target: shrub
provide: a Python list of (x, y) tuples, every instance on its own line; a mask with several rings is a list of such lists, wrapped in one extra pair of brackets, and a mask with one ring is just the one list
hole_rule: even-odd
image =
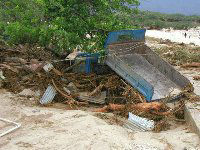
[(37, 42), (39, 38), (39, 31), (40, 29), (36, 27), (29, 26), (25, 26), (24, 24), (17, 22), (13, 22), (15, 23), (9, 23), (5, 29), (5, 32), (2, 34), (6, 37), (7, 37), (8, 42), (13, 44), (17, 44), (32, 43), (30, 44)]

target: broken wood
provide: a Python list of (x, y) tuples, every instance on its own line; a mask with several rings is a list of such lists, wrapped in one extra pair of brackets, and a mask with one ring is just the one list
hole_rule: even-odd
[(68, 99), (69, 100), (65, 102), (70, 105), (71, 109), (72, 107), (72, 105), (88, 105), (88, 102), (79, 102), (73, 99), (74, 98), (70, 95), (68, 95), (62, 92), (56, 85), (53, 79), (52, 78), (52, 83), (56, 90), (57, 91), (64, 97)]
[(12, 72), (19, 73), (18, 69), (17, 69), (5, 64), (0, 64), (0, 68), (4, 68), (12, 71)]
[(52, 83), (56, 90), (57, 91), (64, 97), (70, 100), (74, 100), (75, 101), (71, 96), (64, 93), (57, 87), (53, 79), (52, 78)]
[(64, 74), (62, 73), (58, 70), (54, 68), (52, 69), (55, 74), (59, 76), (62, 76)]

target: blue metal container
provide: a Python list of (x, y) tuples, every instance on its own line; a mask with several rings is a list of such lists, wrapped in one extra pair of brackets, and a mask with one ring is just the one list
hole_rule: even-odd
[(97, 53), (82, 53), (78, 54), (78, 55), (75, 60), (75, 63), (79, 62), (77, 61), (81, 61), (84, 63), (82, 63), (76, 67), (74, 68), (74, 72), (81, 73), (87, 73), (87, 74), (91, 73), (94, 69), (95, 65), (99, 62), (98, 61), (100, 55)]

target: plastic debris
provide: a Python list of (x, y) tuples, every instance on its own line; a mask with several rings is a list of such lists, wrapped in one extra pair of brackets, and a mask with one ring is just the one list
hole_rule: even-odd
[(40, 103), (43, 104), (47, 104), (52, 102), (56, 94), (56, 91), (54, 87), (50, 85), (49, 85), (44, 94), (40, 100)]
[(75, 51), (69, 54), (66, 58), (66, 60), (73, 60), (82, 52), (78, 51), (75, 50)]
[(152, 120), (148, 120), (148, 119), (137, 116), (129, 112), (129, 116), (128, 121), (134, 126), (140, 129), (141, 130), (146, 131), (150, 131), (154, 129), (154, 121)]

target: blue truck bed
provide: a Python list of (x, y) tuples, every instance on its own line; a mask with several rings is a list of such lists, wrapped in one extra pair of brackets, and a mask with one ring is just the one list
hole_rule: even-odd
[(146, 100), (149, 101), (161, 99), (171, 95), (171, 91), (176, 90), (178, 94), (186, 86), (190, 85), (190, 81), (173, 68), (172, 66), (161, 58), (154, 52), (145, 44), (145, 30), (124, 30), (122, 31), (118, 31), (109, 33), (108, 37), (105, 44), (106, 52), (107, 50), (106, 64), (111, 68), (119, 75), (146, 97)]

